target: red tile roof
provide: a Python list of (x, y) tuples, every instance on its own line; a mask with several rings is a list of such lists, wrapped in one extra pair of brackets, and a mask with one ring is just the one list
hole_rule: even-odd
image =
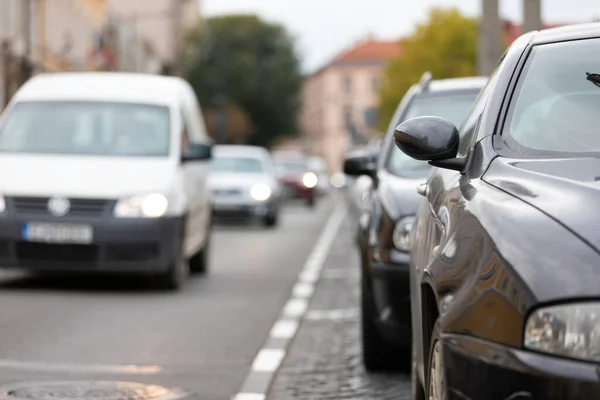
[[(520, 35), (525, 32), (521, 32), (521, 25), (511, 21), (503, 21), (504, 32), (506, 33), (505, 40), (506, 40), (505, 45), (508, 46), (520, 36)], [(566, 24), (543, 24), (543, 29), (547, 29), (561, 26)]]
[(341, 53), (333, 59), (332, 63), (348, 62), (381, 61), (386, 61), (400, 54), (401, 50), (401, 46), (399, 41), (380, 41), (369, 39), (368, 40), (357, 44), (352, 48)]

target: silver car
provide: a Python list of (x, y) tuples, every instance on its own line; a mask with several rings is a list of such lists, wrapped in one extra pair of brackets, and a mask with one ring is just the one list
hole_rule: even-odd
[(281, 188), (276, 177), (274, 165), (270, 153), (263, 147), (243, 145), (219, 145), (214, 147), (211, 165), (211, 173), (209, 181), (212, 195), (212, 204), (213, 216), (218, 217), (259, 218), (265, 226), (272, 227), (277, 225), (281, 201)]

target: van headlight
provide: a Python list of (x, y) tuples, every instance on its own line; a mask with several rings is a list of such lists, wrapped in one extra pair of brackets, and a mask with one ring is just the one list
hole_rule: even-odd
[(270, 197), (272, 193), (271, 189), (268, 185), (264, 184), (256, 184), (251, 188), (251, 192), (250, 193), (252, 198), (257, 201), (264, 201), (270, 198)]
[(411, 248), (411, 241), (410, 236), (412, 228), (414, 223), (415, 217), (411, 216), (403, 218), (397, 222), (393, 231), (392, 238), (393, 245), (399, 250), (403, 252), (409, 252)]
[(316, 174), (312, 172), (308, 172), (303, 175), (302, 181), (305, 187), (310, 188), (314, 188), (317, 184), (318, 182), (318, 178)]
[(140, 196), (135, 196), (128, 198), (119, 200), (115, 207), (115, 216), (125, 218), (155, 218), (163, 216), (166, 212), (168, 208), (168, 200), (164, 195), (156, 193)]
[(524, 346), (529, 349), (560, 356), (596, 362), (600, 362), (600, 303), (589, 303), (585, 304), (571, 304), (547, 307), (534, 311), (527, 321), (525, 329)]
[(6, 201), (3, 195), (0, 194), (0, 213), (1, 213), (5, 212), (6, 208)]

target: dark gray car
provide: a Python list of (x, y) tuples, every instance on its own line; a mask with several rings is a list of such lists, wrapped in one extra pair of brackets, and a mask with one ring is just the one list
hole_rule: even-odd
[(362, 268), (362, 324), (363, 358), (366, 369), (371, 371), (390, 369), (406, 368), (410, 365), (411, 333), (411, 317), (409, 279), (409, 253), (411, 245), (409, 236), (417, 209), (423, 198), (417, 194), (415, 188), (427, 179), (431, 167), (425, 162), (417, 161), (395, 149), (393, 137), (395, 127), (403, 121), (420, 116), (437, 116), (450, 120), (459, 126), (472, 107), (481, 89), (488, 80), (484, 77), (475, 77), (438, 80), (431, 80), (430, 74), (426, 73), (419, 83), (410, 88), (400, 103), (389, 125), (388, 131), (382, 142), (379, 155), (375, 157), (367, 152), (352, 153), (347, 156), (344, 168), (346, 174), (354, 176), (367, 175), (373, 179), (373, 184), (366, 197), (367, 205), (359, 219), (358, 238)]

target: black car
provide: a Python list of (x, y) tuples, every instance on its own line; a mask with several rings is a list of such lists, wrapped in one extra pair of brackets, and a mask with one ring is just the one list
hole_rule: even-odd
[(395, 149), (393, 137), (395, 127), (401, 122), (409, 118), (426, 115), (438, 115), (459, 124), (466, 116), (473, 105), (478, 94), (487, 81), (485, 77), (475, 77), (439, 80), (431, 80), (431, 75), (427, 72), (418, 84), (414, 85), (404, 96), (397, 109), (379, 149), (379, 154), (375, 159), (369, 151), (350, 153), (345, 160), (345, 173), (349, 175), (370, 175), (374, 182), (366, 197), (368, 203), (359, 219), (358, 239), (362, 262), (362, 331), (363, 359), (366, 369), (371, 371), (395, 369), (410, 366), (411, 325), (409, 281), (409, 254), (410, 246), (409, 235), (419, 203), (422, 199), (415, 191), (415, 186), (424, 181), (431, 167), (425, 162), (418, 162)]
[(532, 32), (518, 38), (504, 54), (462, 128), (457, 130), (453, 121), (428, 116), (402, 122), (395, 134), (396, 146), (416, 160), (427, 160), (433, 167), (427, 183), (418, 189), (425, 198), (411, 234), (411, 294), (414, 347), (413, 379), (414, 399), (562, 399), (600, 399), (600, 182), (600, 24), (596, 23)]

